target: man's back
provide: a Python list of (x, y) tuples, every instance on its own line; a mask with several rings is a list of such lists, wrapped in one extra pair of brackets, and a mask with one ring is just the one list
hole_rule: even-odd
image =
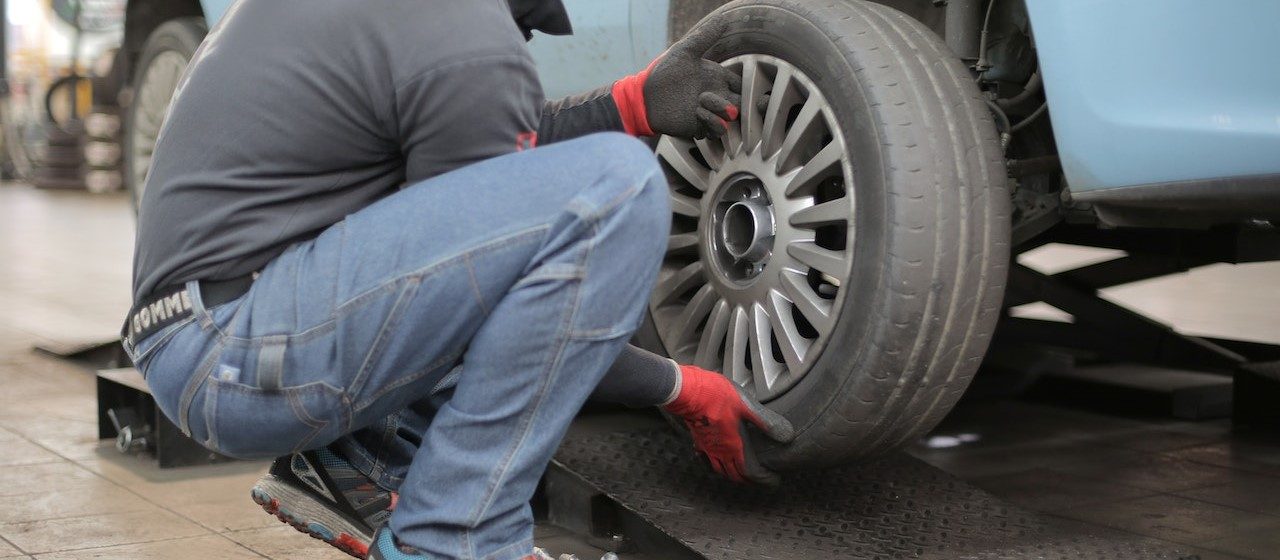
[(306, 239), (401, 186), (516, 149), (518, 134), (536, 129), (543, 98), (521, 37), (503, 0), (471, 1), (429, 0), (244, 0), (232, 8), (203, 44), (179, 90), (159, 140), (141, 209), (134, 277), (135, 299), (160, 287), (194, 279), (228, 279), (254, 272), (297, 240)]

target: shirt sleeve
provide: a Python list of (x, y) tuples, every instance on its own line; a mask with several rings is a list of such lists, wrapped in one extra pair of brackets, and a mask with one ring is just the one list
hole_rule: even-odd
[(544, 97), (528, 52), (504, 52), (477, 56), (431, 68), (395, 89), (396, 126), (403, 156), (406, 163), (406, 181), (411, 184), (480, 161), (534, 146)]
[(547, 144), (570, 139), (597, 132), (616, 131), (626, 131), (622, 119), (612, 93), (612, 86), (606, 86), (585, 93), (556, 100), (549, 100), (544, 105), (538, 129), (538, 137), (541, 143)]

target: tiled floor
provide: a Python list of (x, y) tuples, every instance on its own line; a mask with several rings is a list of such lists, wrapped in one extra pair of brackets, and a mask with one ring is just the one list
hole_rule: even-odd
[[(266, 467), (258, 462), (161, 471), (142, 458), (124, 456), (97, 440), (93, 378), (78, 368), (30, 351), (33, 345), (110, 339), (129, 302), (128, 288), (133, 222), (124, 197), (36, 191), (21, 185), (0, 185), (0, 558), (81, 559), (334, 559), (347, 558), (269, 518), (248, 499), (247, 489)], [(1225, 421), (1198, 423), (1126, 419), (1037, 404), (1007, 401), (966, 402), (934, 435), (911, 450), (917, 455), (1022, 507), (1197, 547), (1203, 560), (1233, 558), (1280, 559), (1280, 445), (1232, 437)], [(1280, 342), (1280, 292), (1274, 289), (1280, 270), (1275, 264), (1212, 268), (1189, 275), (1111, 290), (1108, 295), (1194, 332)], [(1091, 254), (1061, 251), (1035, 257), (1048, 264)], [(543, 532), (543, 542), (556, 542), (561, 536)], [(1238, 293), (1250, 293), (1248, 301), (1232, 300)]]

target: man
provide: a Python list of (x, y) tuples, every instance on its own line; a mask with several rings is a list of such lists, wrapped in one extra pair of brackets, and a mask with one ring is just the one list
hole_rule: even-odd
[(738, 78), (702, 56), (720, 34), (708, 27), (675, 46), (647, 70), (593, 93), (545, 104), (524, 42), (535, 29), (560, 35), (571, 31), (560, 0), (241, 0), (209, 35), (180, 84), (157, 146), (141, 209), (134, 273), (135, 306), (126, 324), (125, 345), (164, 413), (197, 442), (229, 455), (254, 459), (284, 455), (252, 493), (271, 513), (359, 557), (513, 560), (531, 555), (532, 523), (528, 500), (569, 423), (589, 395), (637, 406), (663, 405), (690, 425), (697, 445), (718, 471), (739, 480), (769, 476), (748, 466), (739, 431), (745, 419), (782, 441), (791, 435), (785, 420), (745, 398), (723, 377), (625, 347), (643, 312), (666, 241), (669, 217), (662, 173), (645, 144), (613, 131), (698, 137), (722, 133), (737, 114)]

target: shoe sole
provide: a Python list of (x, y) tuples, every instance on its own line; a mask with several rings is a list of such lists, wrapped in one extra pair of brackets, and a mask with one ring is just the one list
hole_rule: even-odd
[(251, 495), (254, 501), (270, 514), (301, 532), (326, 543), (356, 558), (365, 560), (373, 537), (363, 533), (360, 529), (313, 497), (272, 475), (267, 475), (252, 488)]

